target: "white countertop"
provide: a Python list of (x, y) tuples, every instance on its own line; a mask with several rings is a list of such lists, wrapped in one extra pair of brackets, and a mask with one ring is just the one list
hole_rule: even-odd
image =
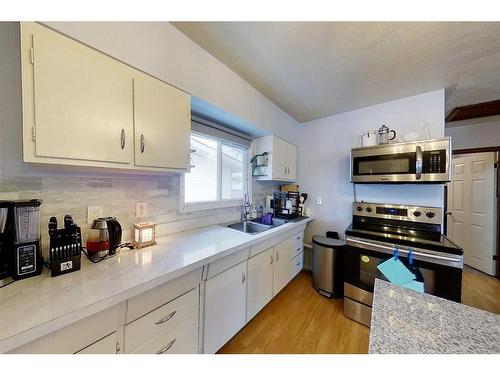
[(81, 270), (52, 278), (46, 268), (40, 276), (17, 281), (12, 284), (0, 289), (0, 353), (5, 352), (91, 315), (221, 258), (279, 234), (300, 227), (313, 219), (306, 218), (297, 222), (291, 222), (255, 235), (244, 233), (222, 226), (211, 226), (195, 230), (170, 235), (158, 238), (157, 245), (137, 250), (122, 250), (120, 254), (96, 264), (91, 263), (83, 255)]

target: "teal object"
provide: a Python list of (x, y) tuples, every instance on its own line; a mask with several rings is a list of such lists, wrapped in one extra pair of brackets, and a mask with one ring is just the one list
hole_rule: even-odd
[(403, 284), (416, 279), (416, 276), (406, 268), (402, 262), (398, 259), (391, 258), (386, 261), (378, 265), (377, 267), (384, 276), (392, 283), (399, 285)]
[(423, 282), (415, 281), (417, 280), (413, 280), (406, 283), (399, 285), (402, 287), (403, 287), (414, 290), (421, 293), (424, 293), (424, 286)]

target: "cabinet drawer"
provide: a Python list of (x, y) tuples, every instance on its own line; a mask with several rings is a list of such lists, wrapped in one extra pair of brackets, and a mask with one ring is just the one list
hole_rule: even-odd
[(209, 264), (208, 267), (207, 280), (240, 263), (248, 259), (250, 251), (250, 248), (247, 248), (227, 256), (214, 262)]
[(199, 268), (164, 284), (136, 296), (128, 300), (127, 305), (126, 323), (129, 323), (163, 305), (192, 289), (197, 287), (201, 281), (202, 268)]
[(297, 254), (303, 251), (304, 232), (300, 232), (295, 235), (295, 250), (296, 254)]
[(117, 350), (117, 333), (115, 332), (79, 351), (74, 354), (116, 354)]
[(300, 252), (296, 257), (291, 260), (290, 266), (291, 274), (291, 278), (295, 277), (303, 268), (303, 258), (304, 260), (303, 252)]
[(120, 307), (124, 305), (119, 304), (104, 310), (40, 338), (15, 349), (9, 353), (30, 354), (72, 354), (81, 350), (96, 342), (104, 337), (117, 330), (120, 319)]
[(198, 354), (198, 314), (194, 313), (188, 317), (178, 325), (166, 331), (145, 344), (133, 352), (135, 354)]
[(199, 288), (196, 288), (168, 303), (147, 314), (131, 323), (125, 326), (125, 349), (128, 354), (142, 345), (163, 332), (172, 328), (188, 316), (198, 311), (199, 292)]

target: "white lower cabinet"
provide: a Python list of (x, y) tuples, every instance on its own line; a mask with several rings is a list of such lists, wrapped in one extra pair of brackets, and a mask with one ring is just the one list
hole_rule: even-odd
[(253, 257), (248, 260), (248, 274), (247, 297), (247, 321), (251, 320), (273, 297), (273, 279), (274, 257), (273, 248), (269, 248), (263, 252)]
[[(194, 316), (198, 317), (199, 291), (198, 287), (163, 305), (125, 326), (125, 353), (135, 353), (138, 349), (142, 353), (146, 352), (147, 348), (153, 348), (149, 353), (154, 354), (162, 348), (156, 348), (156, 344), (149, 345), (145, 343), (152, 342), (162, 343), (164, 339), (155, 340), (160, 336), (165, 336), (165, 331), (175, 331), (176, 350), (180, 347), (180, 343), (192, 339), (198, 342), (198, 336), (197, 331), (193, 334), (192, 326), (188, 323), (188, 330), (184, 332), (177, 326), (181, 326), (188, 317)], [(198, 348), (196, 344), (196, 348), (191, 353), (198, 353)]]
[(291, 259), (295, 256), (295, 237), (293, 236), (283, 242), (279, 244), (274, 247), (274, 254), (275, 260), (273, 278), (273, 296), (277, 295), (289, 282), (292, 278), (290, 270), (290, 263)]
[(79, 351), (74, 354), (118, 354), (120, 351), (120, 340), (118, 332), (115, 332)]
[(246, 302), (247, 280), (247, 261), (244, 261), (207, 280), (205, 284), (204, 314), (204, 328), (203, 353), (214, 353), (218, 350), (246, 324)]
[(198, 353), (198, 313), (194, 312), (173, 328), (166, 331), (159, 335), (132, 352), (135, 354), (194, 354)]

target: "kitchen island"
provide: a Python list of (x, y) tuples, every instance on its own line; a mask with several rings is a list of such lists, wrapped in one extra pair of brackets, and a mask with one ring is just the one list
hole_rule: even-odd
[(500, 315), (491, 313), (424, 293), (421, 293), (398, 286), (376, 278), (372, 313), (369, 349), (369, 354), (471, 354), (500, 353)]

